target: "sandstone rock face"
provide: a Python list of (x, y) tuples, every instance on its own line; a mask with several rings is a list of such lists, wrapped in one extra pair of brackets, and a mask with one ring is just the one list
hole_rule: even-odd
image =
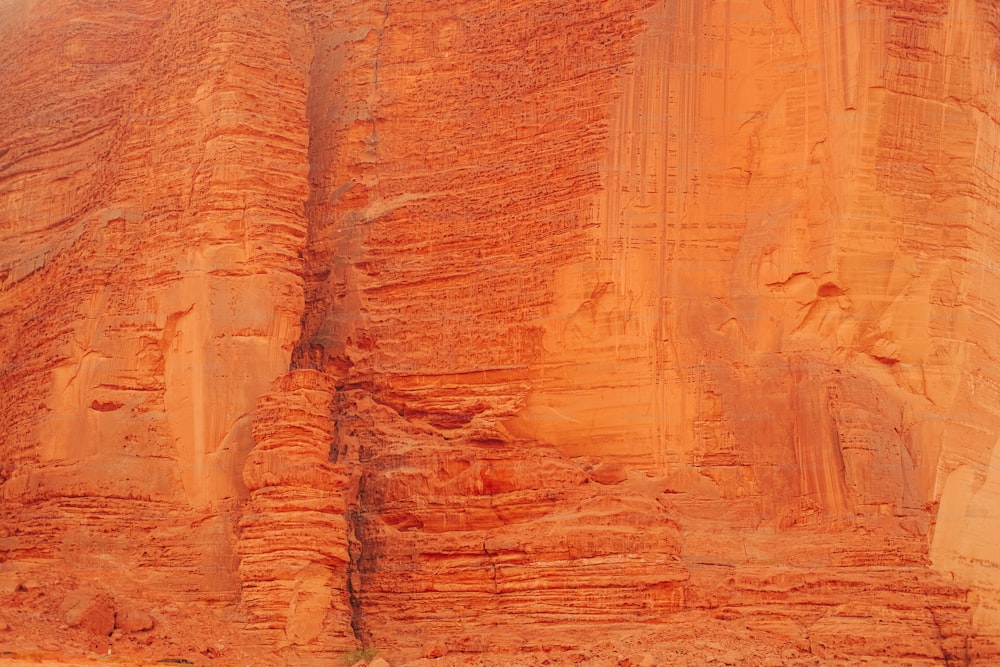
[(244, 466), (244, 479), (251, 496), (242, 509), (239, 539), (241, 599), (249, 618), (248, 628), (272, 645), (302, 647), (316, 653), (329, 652), (353, 643), (352, 612), (346, 586), (349, 567), (347, 503), (356, 496), (356, 489), (350, 489), (349, 468), (336, 461), (332, 413), (335, 390), (330, 377), (315, 371), (299, 370), (279, 378), (272, 392), (262, 396), (254, 416), (252, 434), (256, 445)]
[[(120, 653), (338, 664), (355, 647), (375, 647), (393, 663), (432, 657), (447, 665), (506, 657), (601, 664), (814, 664), (996, 664), (1000, 631), (999, 473), (1000, 369), (995, 362), (1000, 206), (1000, 9), (987, 0), (699, 1), (393, 3), (378, 1), (161, 0), (84, 2), (20, 0), (1, 6), (0, 174), (0, 623), (23, 651), (45, 639), (69, 655), (110, 634)], [(66, 620), (98, 599), (107, 623)]]

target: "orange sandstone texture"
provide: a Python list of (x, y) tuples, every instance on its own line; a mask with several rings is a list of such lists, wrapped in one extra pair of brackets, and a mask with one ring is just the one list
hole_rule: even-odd
[(107, 651), (156, 658), (334, 664), (357, 646), (375, 647), (393, 663), (526, 664), (996, 664), (1000, 626), (1000, 479), (992, 464), (1000, 421), (998, 262), (1000, 185), (999, 9), (986, 0), (519, 2), (411, 3), (358, 1), (166, 0), (80, 2), (15, 0), (1, 6), (0, 138), (0, 648), (70, 657)]

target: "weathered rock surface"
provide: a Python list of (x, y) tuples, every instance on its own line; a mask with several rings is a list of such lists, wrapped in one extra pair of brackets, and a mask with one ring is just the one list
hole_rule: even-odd
[(376, 647), (394, 664), (496, 664), (514, 652), (527, 664), (816, 664), (996, 664), (1000, 659), (1000, 472), (1000, 367), (994, 361), (1000, 325), (1000, 92), (1000, 9), (985, 0), (538, 2), (401, 3), (366, 0), (169, 0), (115, 1), (15, 0), (0, 7), (0, 548), (0, 623), (5, 648), (81, 654), (108, 640), (118, 654), (339, 664), (357, 646)]
[(113, 600), (106, 594), (96, 593), (92, 591), (78, 590), (67, 595), (60, 608), (63, 613), (62, 620), (69, 626), (80, 626), (96, 635), (105, 636), (110, 636), (115, 626), (115, 612)]
[(241, 601), (248, 615), (247, 627), (268, 647), (296, 647), (316, 653), (330, 653), (353, 643), (352, 610), (346, 584), (349, 566), (347, 505), (357, 494), (351, 487), (348, 468), (337, 460), (332, 413), (335, 390), (332, 378), (316, 371), (300, 370), (279, 378), (271, 391), (260, 398), (251, 429), (256, 446), (248, 456), (243, 475), (250, 496), (242, 511), (239, 540)]

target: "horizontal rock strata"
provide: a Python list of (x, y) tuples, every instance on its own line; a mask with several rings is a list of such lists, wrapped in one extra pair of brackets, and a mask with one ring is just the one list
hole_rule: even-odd
[(149, 658), (335, 664), (363, 647), (394, 661), (634, 664), (996, 664), (1000, 659), (1000, 550), (996, 547), (1000, 413), (997, 278), (1000, 152), (1000, 9), (985, 0), (703, 1), (403, 3), (367, 0), (35, 1), (0, 6), (0, 607), (0, 645), (24, 651), (133, 653)]

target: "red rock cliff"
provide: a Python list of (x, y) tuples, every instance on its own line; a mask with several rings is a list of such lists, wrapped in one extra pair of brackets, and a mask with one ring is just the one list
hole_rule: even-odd
[(765, 664), (996, 664), (1000, 629), (1000, 475), (992, 464), (1000, 421), (998, 262), (1000, 207), (1000, 10), (988, 1), (465, 2), (458, 5), (361, 1), (167, 0), (80, 2), (18, 0), (1, 6), (0, 134), (0, 646), (75, 655), (88, 650), (329, 664), (361, 645), (399, 661), (442, 655), (453, 662), (521, 660)]

